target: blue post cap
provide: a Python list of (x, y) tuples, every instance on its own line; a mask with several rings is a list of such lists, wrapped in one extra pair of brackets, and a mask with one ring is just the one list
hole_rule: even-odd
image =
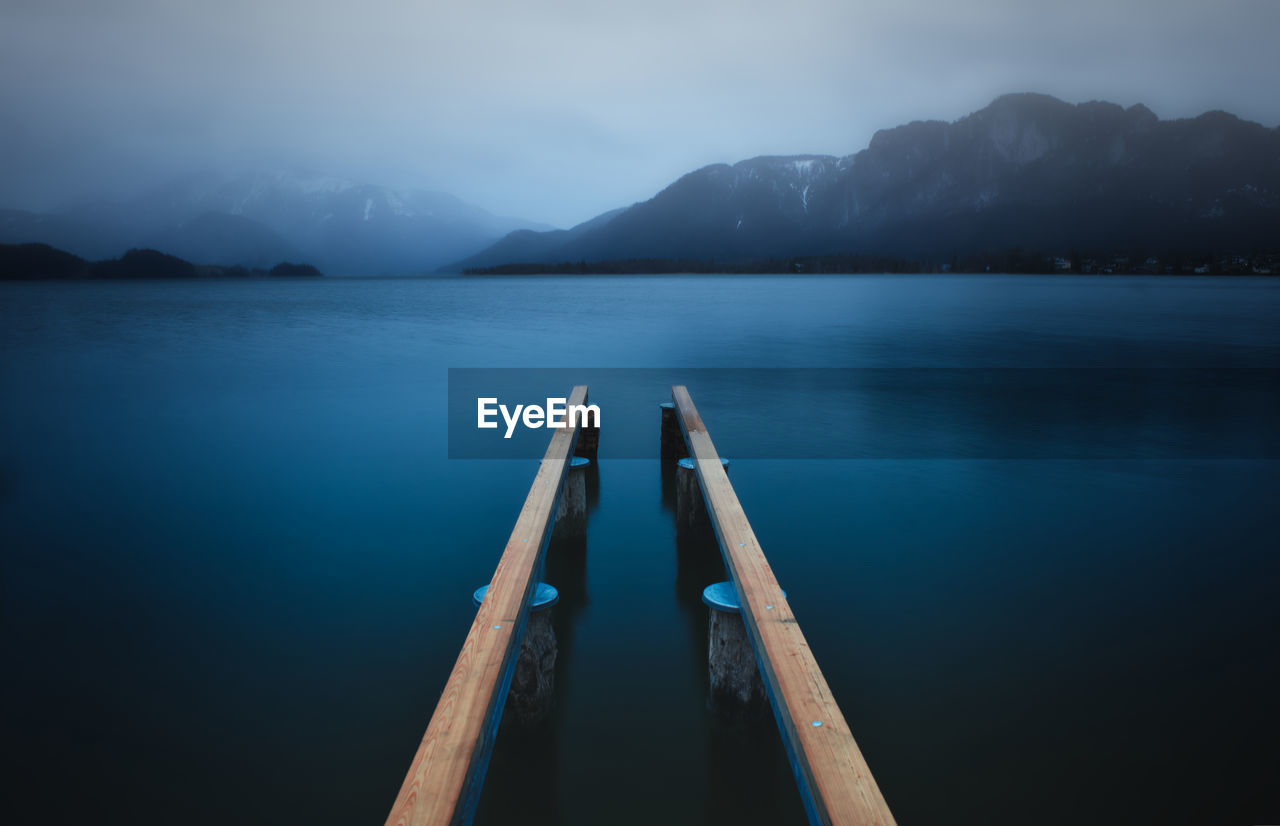
[(675, 406), (674, 402), (663, 402), (659, 405), (661, 409), (674, 410)]
[[(741, 613), (741, 603), (736, 589), (732, 581), (724, 581), (707, 586), (702, 593), (702, 599), (705, 604), (716, 610), (735, 613)], [(787, 593), (783, 591), (784, 599)]]
[[(546, 583), (537, 583), (531, 602), (530, 609), (534, 611), (551, 607), (558, 602), (558, 590), (553, 586)], [(490, 586), (486, 585), (476, 589), (473, 593), (473, 602), (476, 607), (480, 606)]]
[(591, 461), (589, 458), (576, 456), (571, 458), (570, 465), (570, 469), (578, 468), (582, 468), (590, 465)]
[[(677, 461), (678, 467), (690, 470), (695, 469), (695, 464), (693, 458), (682, 458)], [(722, 457), (720, 460), (723, 467), (729, 467), (729, 461)]]

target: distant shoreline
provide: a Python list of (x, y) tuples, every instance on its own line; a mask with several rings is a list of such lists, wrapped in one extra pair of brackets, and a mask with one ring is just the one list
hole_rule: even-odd
[[(1106, 255), (1062, 257), (1016, 249), (952, 259), (947, 265), (874, 255), (799, 256), (740, 260), (639, 258), (623, 260), (560, 262), (552, 264), (516, 263), (464, 270), (460, 273), (424, 272), (417, 276), (396, 277), (639, 275), (844, 275), (923, 274), (1249, 276), (1280, 275), (1280, 252), (1220, 255)], [(0, 245), (0, 280), (16, 281), (165, 279), (170, 280), (323, 277), (313, 265), (282, 262), (268, 270), (241, 266), (198, 265), (151, 249), (131, 249), (119, 258), (92, 262), (43, 243)], [(344, 275), (350, 278), (373, 278), (377, 276)]]
[(565, 262), (551, 264), (517, 263), (462, 270), (464, 276), (548, 275), (740, 274), (803, 275), (839, 274), (995, 274), (1086, 275), (1235, 275), (1266, 276), (1280, 274), (1280, 253), (1256, 253), (1245, 255), (1133, 255), (1057, 256), (1017, 249), (953, 259), (949, 264), (931, 264), (905, 259), (865, 255), (799, 256), (726, 262), (709, 259), (641, 259)]
[(267, 270), (230, 266), (197, 265), (180, 258), (150, 249), (131, 249), (118, 258), (91, 262), (78, 256), (42, 243), (0, 244), (0, 280), (108, 280), (149, 278), (171, 279), (278, 277), (317, 277), (323, 275), (312, 265), (282, 262)]

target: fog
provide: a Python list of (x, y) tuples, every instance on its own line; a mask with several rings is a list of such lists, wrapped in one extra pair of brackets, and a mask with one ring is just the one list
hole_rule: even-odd
[(1097, 99), (1146, 104), (1165, 119), (1221, 108), (1274, 127), (1279, 122), (1280, 4), (1271, 0), (1167, 0), (1051, 2), (1016, 0), (849, 2), (827, 0), (612, 3), (605, 0), (428, 2), (416, 1), (247, 0), (5, 0), (0, 19), (0, 207), (48, 209), (82, 198), (119, 199), (189, 171), (292, 167), (392, 186), (445, 190), (491, 211), (566, 226), (651, 195), (683, 173), (712, 162), (730, 162), (762, 154), (849, 154), (865, 146), (875, 130), (918, 119), (955, 119), (982, 107), (1001, 93), (1037, 90), (1074, 102)]

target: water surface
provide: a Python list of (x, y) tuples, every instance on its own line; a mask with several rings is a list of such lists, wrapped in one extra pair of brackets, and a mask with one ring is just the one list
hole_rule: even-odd
[[(560, 278), (0, 284), (0, 594), (12, 807), (37, 804), (50, 820), (219, 823), (378, 823), (385, 817), (471, 620), (470, 590), (488, 580), (536, 468), (534, 460), (447, 460), (446, 395), (448, 367), (1280, 368), (1280, 282), (1254, 278), (905, 277)], [(1259, 458), (895, 459), (735, 459), (729, 474), (830, 684), (900, 823), (1259, 823), (1280, 821), (1280, 722), (1275, 705), (1280, 462)], [(705, 615), (695, 593), (718, 574), (714, 558), (680, 556), (656, 458), (603, 460), (585, 548), (556, 548), (547, 575), (562, 588), (557, 712), (545, 730), (500, 735), (477, 823), (803, 823), (803, 813), (772, 721), (728, 726), (705, 708)], [(725, 455), (751, 457), (751, 414), (690, 387)], [(834, 439), (867, 444), (877, 431), (843, 429), (821, 386), (793, 387), (796, 408), (823, 408)]]

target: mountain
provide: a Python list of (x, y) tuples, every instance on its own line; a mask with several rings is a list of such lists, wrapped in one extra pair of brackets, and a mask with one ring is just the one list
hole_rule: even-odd
[(1280, 247), (1280, 132), (1220, 111), (1185, 120), (1161, 121), (1146, 107), (1094, 102), (1072, 105), (1045, 95), (1019, 94), (1000, 97), (987, 107), (955, 122), (916, 122), (876, 133), (867, 148), (850, 156), (759, 157), (732, 165), (715, 164), (685, 175), (651, 199), (566, 233), (516, 234), (458, 264), (457, 268), (516, 263), (650, 259), (710, 259), (733, 262), (802, 255), (886, 255), (934, 262), (993, 249), (1024, 247), (1065, 255), (1071, 251), (1212, 252)]
[(400, 275), (426, 272), (490, 245), (515, 229), (548, 228), (519, 219), (500, 217), (444, 193), (421, 190), (402, 190), (322, 176), (274, 171), (246, 174), (228, 181), (202, 175), (177, 180), (123, 204), (80, 204), (51, 215), (8, 210), (0, 211), (0, 243), (43, 242), (90, 259), (115, 255), (130, 247), (146, 246), (191, 260), (230, 266), (260, 267), (282, 260), (304, 260), (334, 275)]
[(195, 199), (202, 211), (214, 211), (249, 219), (268, 227), (302, 251), (304, 257), (329, 274), (405, 274), (426, 272), (487, 245), (514, 230), (539, 226), (519, 219), (498, 217), (445, 193), (416, 190), (399, 190), (325, 177), (292, 175), (278, 172), (246, 175)]
[(304, 260), (306, 256), (297, 248), (265, 225), (242, 216), (208, 211), (178, 226), (156, 232), (144, 245), (189, 260), (217, 266), (239, 266), (262, 269), (284, 261)]
[(554, 260), (559, 251), (585, 235), (605, 225), (622, 213), (626, 212), (628, 208), (619, 208), (602, 214), (566, 230), (539, 231), (527, 230), (518, 230), (507, 235), (499, 241), (478, 254), (443, 268), (453, 272), (469, 268), (487, 267), (515, 261), (524, 262)]

